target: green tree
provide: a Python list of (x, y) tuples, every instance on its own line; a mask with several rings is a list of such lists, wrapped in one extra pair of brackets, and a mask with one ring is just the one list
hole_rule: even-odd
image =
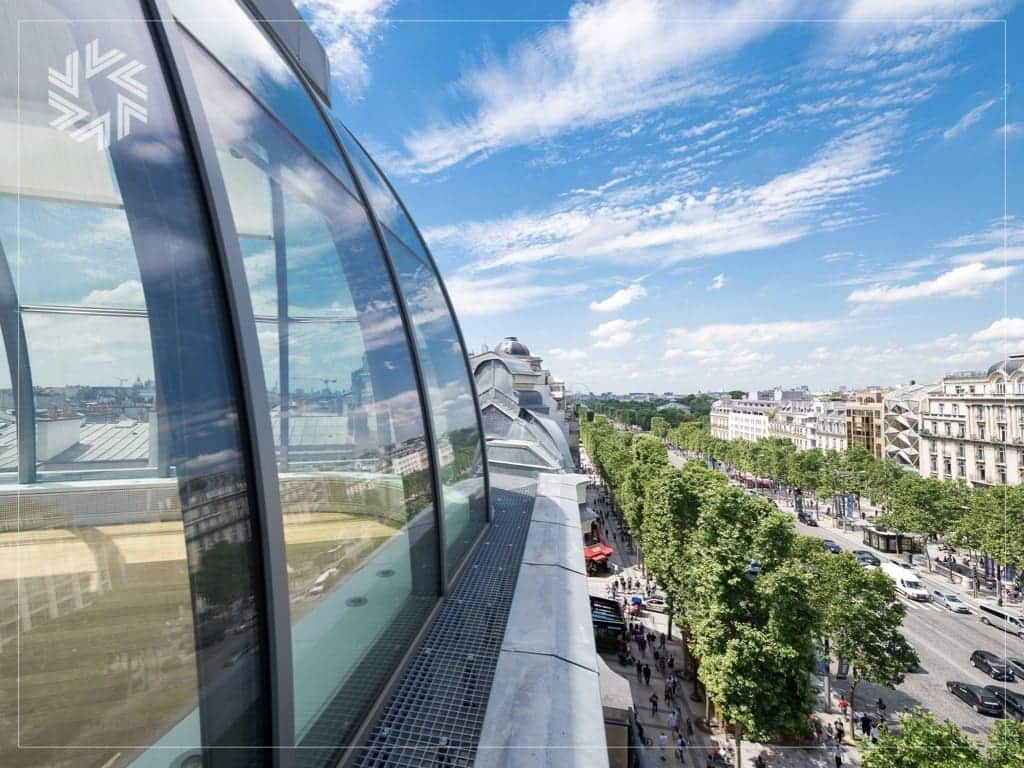
[[(979, 747), (962, 733), (958, 726), (949, 721), (939, 722), (934, 715), (918, 707), (911, 712), (897, 714), (901, 727), (898, 735), (891, 732), (883, 733), (876, 744), (867, 746), (862, 756), (862, 765), (866, 768), (981, 768), (987, 764), (995, 768), (995, 763), (983, 762)], [(1000, 764), (1000, 768), (1007, 768), (1015, 763), (1007, 762)]]
[(1014, 720), (1004, 719), (997, 722), (989, 737), (989, 743), (984, 762), (985, 768), (1007, 768), (1011, 766), (1024, 766), (1024, 722)]
[(668, 434), (670, 425), (667, 419), (661, 416), (655, 416), (650, 419), (650, 430), (653, 435), (659, 438), (666, 438)]
[(850, 715), (852, 729), (857, 685), (864, 680), (893, 688), (903, 681), (908, 666), (917, 661), (915, 651), (909, 646), (900, 629), (906, 610), (896, 598), (894, 586), (890, 578), (878, 570), (850, 569), (850, 558), (844, 558), (846, 566), (840, 565), (840, 574), (833, 583), (839, 591), (833, 595), (825, 613), (824, 629), (831, 638), (831, 648), (837, 658), (850, 664)]

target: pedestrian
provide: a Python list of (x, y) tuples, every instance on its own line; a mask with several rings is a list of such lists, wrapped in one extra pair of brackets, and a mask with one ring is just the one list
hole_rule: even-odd
[(825, 728), (826, 739), (829, 743), (834, 740), (834, 734), (833, 725), (830, 723), (826, 723)]
[(661, 633), (659, 639), (660, 647), (663, 649), (667, 648), (666, 647), (666, 637), (664, 633)]
[(685, 764), (685, 756), (686, 742), (680, 734), (676, 741), (676, 755), (680, 763), (681, 764)]
[(687, 737), (692, 737), (694, 732), (692, 722), (688, 716), (686, 723), (686, 733)]
[(840, 744), (836, 744), (833, 749), (832, 754), (834, 758), (836, 768), (842, 768), (843, 762), (843, 749)]
[(860, 722), (863, 737), (869, 737), (872, 722), (870, 717), (866, 712), (861, 715)]
[(642, 681), (643, 673), (643, 665), (640, 660), (636, 660), (636, 666), (637, 676), (639, 681)]
[(647, 640), (642, 635), (638, 642), (642, 656), (646, 657), (647, 644)]
[(886, 705), (883, 699), (880, 696), (876, 705), (879, 712), (879, 716), (881, 720), (885, 720), (885, 715)]
[(870, 738), (872, 744), (877, 744), (880, 734), (880, 730), (878, 724), (873, 724), (870, 729)]
[(657, 694), (652, 692), (652, 693), (649, 699), (651, 710), (652, 716), (656, 716), (658, 711), (658, 698)]
[(651, 670), (648, 664), (643, 664), (643, 671), (644, 681), (646, 685), (650, 686)]
[(840, 710), (841, 714), (845, 717), (848, 707), (848, 703), (844, 696), (841, 695), (838, 705)]
[(668, 738), (665, 732), (661, 732), (658, 737), (658, 741), (660, 757), (661, 761), (665, 761), (665, 751), (668, 745)]
[(845, 731), (844, 726), (842, 720), (837, 719), (834, 725), (836, 736), (837, 742), (842, 743), (845, 736)]
[[(669, 712), (667, 722), (669, 730), (674, 731), (678, 728), (678, 719), (676, 714), (674, 710)], [(668, 704), (668, 700), (666, 697), (666, 704)]]
[(667, 666), (669, 670), (673, 670), (674, 668), (674, 654), (670, 654), (667, 662)]

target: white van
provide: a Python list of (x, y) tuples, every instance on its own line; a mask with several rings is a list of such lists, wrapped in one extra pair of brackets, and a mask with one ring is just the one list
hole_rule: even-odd
[(1001, 629), (1024, 639), (1024, 617), (1013, 613), (1004, 608), (997, 605), (981, 604), (979, 613), (980, 620), (984, 623)]
[(913, 570), (900, 564), (892, 562), (883, 562), (880, 569), (894, 581), (896, 591), (908, 598), (919, 601), (929, 601), (930, 597), (928, 592), (921, 583)]

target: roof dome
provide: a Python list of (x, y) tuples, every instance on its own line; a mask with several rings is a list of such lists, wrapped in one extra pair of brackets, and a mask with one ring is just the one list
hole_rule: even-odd
[(514, 356), (530, 356), (530, 350), (514, 336), (504, 338), (498, 346), (497, 351), (502, 354)]
[(1024, 367), (1024, 354), (1016, 354), (1008, 357), (1007, 359), (998, 361), (991, 366), (987, 372), (990, 376), (995, 373), (1001, 371), (1008, 375)]

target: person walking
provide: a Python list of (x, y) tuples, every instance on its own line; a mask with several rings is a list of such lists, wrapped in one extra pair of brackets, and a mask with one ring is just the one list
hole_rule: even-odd
[(845, 735), (845, 730), (842, 719), (837, 719), (834, 725), (836, 736), (836, 738), (839, 743), (843, 742)]
[(666, 759), (665, 754), (668, 744), (668, 738), (665, 732), (660, 732), (658, 739), (660, 758), (660, 760), (664, 762)]
[(692, 738), (694, 731), (691, 719), (688, 716), (686, 723), (686, 734), (688, 738)]
[(841, 695), (838, 705), (841, 713), (844, 718), (846, 716), (848, 707), (848, 703), (844, 695)]
[[(678, 720), (675, 710), (669, 712), (667, 720), (668, 727), (670, 731), (675, 731), (678, 726)], [(666, 706), (669, 702), (666, 698)]]
[(863, 737), (867, 737), (870, 735), (870, 731), (872, 723), (870, 716), (866, 712), (861, 715), (860, 722)]
[(651, 671), (650, 666), (644, 663), (643, 668), (644, 683), (649, 686), (650, 685)]
[(649, 699), (651, 710), (652, 716), (657, 716), (658, 710), (658, 697), (656, 693), (652, 693)]
[(636, 669), (638, 681), (643, 681), (643, 665), (641, 661), (637, 659), (636, 664)]
[(833, 748), (832, 753), (834, 760), (835, 764), (835, 768), (842, 768), (843, 762), (843, 749), (841, 745), (837, 744)]
[(686, 743), (683, 737), (681, 735), (676, 738), (676, 755), (681, 765), (685, 764), (685, 757)]

